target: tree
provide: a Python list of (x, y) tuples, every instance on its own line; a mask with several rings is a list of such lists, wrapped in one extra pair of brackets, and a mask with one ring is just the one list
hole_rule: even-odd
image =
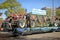
[(43, 7), (42, 10), (46, 10), (46, 16), (51, 16), (51, 11), (52, 9), (48, 7)]
[(24, 15), (26, 11), (25, 10), (24, 8), (20, 8), (19, 11), (20, 14)]
[(56, 8), (56, 16), (59, 16), (60, 18), (60, 7)]
[[(5, 13), (6, 15), (8, 14), (9, 15), (8, 12), (10, 12), (10, 13), (14, 13), (14, 12), (17, 13), (18, 11), (17, 10), (19, 10), (19, 9), (17, 9), (19, 7), (20, 8), (21, 7), (21, 4), (15, 0), (7, 0), (0, 5), (0, 9), (8, 9), (8, 12)], [(7, 13), (7, 14), (6, 14)]]
[(21, 4), (15, 0), (7, 0), (0, 5), (2, 9), (3, 8), (10, 8), (18, 6), (21, 6)]
[(47, 16), (51, 16), (51, 9), (49, 8), (46, 9)]

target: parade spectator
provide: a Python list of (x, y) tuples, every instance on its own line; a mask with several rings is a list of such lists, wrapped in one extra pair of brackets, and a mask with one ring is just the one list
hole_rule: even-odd
[(31, 25), (30, 22), (31, 24), (30, 16), (31, 18), (30, 14), (27, 14), (26, 17), (26, 21), (27, 27), (31, 27)]
[(8, 18), (6, 18), (2, 24), (1, 27), (4, 28), (4, 31), (8, 31), (7, 30), (10, 26), (8, 20)]

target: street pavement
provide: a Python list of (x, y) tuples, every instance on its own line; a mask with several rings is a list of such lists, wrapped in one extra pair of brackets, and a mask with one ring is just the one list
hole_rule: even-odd
[(17, 36), (12, 36), (12, 33), (6, 32), (0, 32), (0, 40), (60, 40), (60, 32), (58, 32), (46, 33), (35, 34), (22, 36), (21, 35)]

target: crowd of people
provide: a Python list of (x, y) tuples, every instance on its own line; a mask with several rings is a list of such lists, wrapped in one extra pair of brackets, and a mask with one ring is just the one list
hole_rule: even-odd
[(60, 25), (60, 19), (56, 17), (51, 17), (53, 18), (47, 18), (46, 21), (48, 24), (48, 26), (54, 26), (59, 27)]
[[(25, 25), (26, 24), (27, 24), (26, 27), (31, 27), (30, 24), (30, 15), (28, 13), (27, 15), (23, 15), (22, 17), (22, 15), (16, 16), (11, 16), (7, 17), (3, 23), (2, 23), (1, 27), (6, 27), (4, 28), (11, 27), (22, 27), (22, 29)], [(23, 22), (23, 23), (22, 24), (22, 22)], [(23, 24), (24, 24), (24, 25), (23, 26)]]
[[(21, 27), (21, 28), (28, 27), (31, 28), (31, 26), (33, 24), (33, 25), (36, 25), (35, 23), (37, 22), (40, 22), (39, 19), (36, 16), (31, 16), (30, 14), (27, 14), (22, 16), (22, 15), (18, 15), (18, 16), (10, 16), (6, 18), (2, 24), (1, 27), (4, 27), (4, 28), (11, 28), (11, 27), (14, 28), (14, 27)], [(60, 19), (57, 18), (55, 18), (55, 21), (54, 22), (51, 20), (51, 18), (48, 17), (48, 18), (42, 20), (45, 20), (47, 24), (47, 26), (60, 26)], [(32, 23), (32, 22), (34, 22)], [(45, 22), (44, 23), (45, 23)]]

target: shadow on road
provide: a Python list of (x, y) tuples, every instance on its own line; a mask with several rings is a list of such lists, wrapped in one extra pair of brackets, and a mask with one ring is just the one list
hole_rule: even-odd
[[(28, 38), (25, 36), (17, 36), (6, 34), (0, 34), (0, 40), (60, 40), (60, 36), (59, 38), (57, 37), (48, 37), (36, 38)], [(29, 36), (29, 35), (28, 34), (28, 36)]]

